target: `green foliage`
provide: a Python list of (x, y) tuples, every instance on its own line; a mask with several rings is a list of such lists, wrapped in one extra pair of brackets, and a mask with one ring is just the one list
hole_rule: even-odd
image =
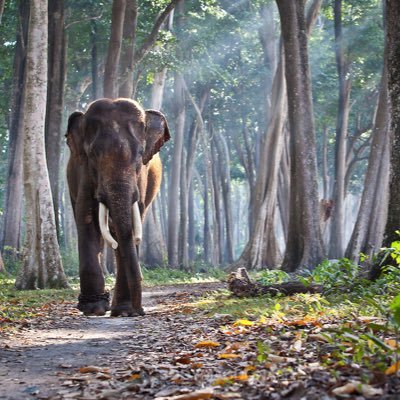
[(304, 274), (299, 276), (299, 279), (306, 284), (315, 283), (323, 285), (324, 289), (327, 291), (331, 291), (336, 289), (343, 290), (343, 288), (349, 289), (353, 287), (355, 283), (359, 278), (360, 269), (359, 266), (353, 263), (349, 259), (343, 258), (337, 261), (325, 260), (312, 271), (305, 271)]
[(17, 323), (22, 324), (26, 323), (26, 319), (42, 315), (43, 310), (48, 310), (53, 302), (69, 301), (76, 300), (77, 294), (77, 288), (64, 290), (38, 290), (18, 291), (14, 289), (15, 279), (8, 276), (2, 276), (0, 273), (0, 326), (4, 323)]
[(79, 256), (76, 250), (74, 249), (62, 249), (61, 252), (62, 261), (65, 274), (69, 277), (74, 277), (78, 276), (79, 272)]
[(5, 269), (10, 276), (16, 276), (16, 275), (20, 268), (22, 264), (22, 254), (15, 249), (12, 248), (8, 246), (5, 246), (2, 254), (5, 267)]
[(280, 270), (276, 269), (274, 270), (263, 270), (257, 280), (257, 281), (263, 285), (267, 285), (280, 283), (285, 282), (290, 280), (290, 275), (286, 273), (287, 272)]
[(216, 281), (222, 278), (225, 274), (219, 269), (211, 269), (207, 271), (194, 273), (184, 271), (180, 270), (160, 267), (154, 268), (150, 268), (142, 267), (142, 271), (144, 276), (144, 281), (145, 285), (152, 286), (170, 284), (190, 283), (199, 282)]

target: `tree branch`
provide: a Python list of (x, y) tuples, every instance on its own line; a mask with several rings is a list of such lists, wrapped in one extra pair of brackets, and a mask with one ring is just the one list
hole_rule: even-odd
[(139, 63), (143, 59), (150, 49), (154, 44), (156, 40), (161, 26), (166, 19), (170, 13), (175, 7), (179, 0), (172, 0), (161, 13), (157, 18), (154, 24), (153, 28), (151, 32), (140, 48), (136, 53), (135, 59), (135, 63)]

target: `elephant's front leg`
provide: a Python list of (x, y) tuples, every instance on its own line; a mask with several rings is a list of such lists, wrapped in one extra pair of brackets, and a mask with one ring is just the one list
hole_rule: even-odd
[(128, 244), (126, 241), (120, 244), (116, 251), (117, 269), (117, 275), (111, 310), (111, 316), (120, 316), (127, 317), (144, 315), (145, 313), (142, 307), (142, 292), (141, 283), (142, 279), (137, 252), (132, 240), (128, 240)]
[(92, 204), (88, 207), (83, 205), (77, 214), (79, 261), (80, 287), (81, 291), (79, 298), (78, 309), (86, 315), (103, 315), (110, 309), (109, 300), (109, 293), (105, 291), (105, 283), (103, 273), (100, 264), (100, 254), (102, 250), (102, 240), (96, 217), (96, 205)]

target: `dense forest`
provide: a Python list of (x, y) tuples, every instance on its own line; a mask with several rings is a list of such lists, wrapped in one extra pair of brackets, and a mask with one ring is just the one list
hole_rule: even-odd
[[(29, 30), (30, 0), (1, 1), (0, 50), (0, 142), (2, 157), (0, 163), (1, 245), (5, 268), (12, 272), (22, 262), (36, 270), (30, 283), (20, 283), (21, 288), (65, 284), (54, 282), (55, 276), (77, 273), (77, 236), (65, 175), (69, 149), (64, 138), (69, 115), (76, 110), (84, 111), (94, 99), (123, 97), (136, 99), (145, 109), (161, 110), (168, 121), (172, 139), (159, 151), (164, 165), (161, 190), (146, 218), (140, 252), (142, 263), (148, 266), (168, 266), (196, 272), (211, 266), (281, 269), (290, 272), (304, 267), (312, 269), (324, 259), (367, 260), (381, 248), (388, 214), (391, 137), (385, 47), (385, 20), (381, 0), (311, 0), (294, 6), (287, 1), (164, 0), (154, 1), (119, 0), (107, 1), (53, 0), (48, 3), (47, 43), (43, 43), (47, 57), (45, 93), (40, 97), (37, 91), (29, 98)], [(104, 249), (103, 270), (113, 272), (113, 254)], [(396, 216), (393, 212), (394, 222), (386, 233), (386, 245), (395, 239)], [(41, 115), (46, 117), (40, 123), (32, 122)]]
[(391, 0), (0, 0), (0, 273), (0, 398), (6, 400), (35, 399), (132, 399), (155, 400), (244, 399), (253, 400), (398, 399), (400, 387), (400, 1)]

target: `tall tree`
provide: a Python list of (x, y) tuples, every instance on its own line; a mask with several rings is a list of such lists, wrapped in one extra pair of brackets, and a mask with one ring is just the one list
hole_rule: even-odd
[(336, 131), (335, 158), (335, 175), (333, 193), (333, 212), (331, 224), (331, 231), (329, 251), (330, 258), (339, 258), (344, 256), (344, 211), (345, 189), (346, 165), (346, 149), (348, 125), (350, 108), (350, 101), (351, 81), (349, 72), (350, 64), (346, 54), (346, 47), (344, 43), (344, 39), (342, 23), (342, 0), (335, 0), (334, 6), (335, 44), (336, 61), (339, 81), (339, 96), (338, 111)]
[(282, 268), (287, 271), (293, 271), (302, 266), (313, 268), (322, 260), (324, 254), (321, 231), (319, 222), (317, 174), (315, 137), (309, 66), (308, 61), (307, 34), (303, 1), (277, 0), (280, 17), (282, 37), (285, 55), (285, 74), (287, 83), (289, 124), (291, 141), (290, 148), (290, 174), (291, 178), (290, 191), (290, 205), (288, 234), (284, 259)]
[[(185, 109), (185, 103), (184, 80), (182, 72), (176, 72), (174, 79), (175, 109), (174, 108), (175, 120), (175, 131), (173, 156), (169, 180), (168, 203), (168, 259), (169, 265), (174, 267), (178, 266), (179, 244), (179, 197), (180, 179), (183, 148), (184, 136), (185, 118), (186, 114)], [(182, 23), (185, 0), (179, 0), (177, 6), (177, 14), (175, 18), (175, 30), (179, 31)]]
[(18, 26), (13, 68), (14, 72), (11, 105), (11, 111), (9, 131), (9, 154), (7, 178), (6, 193), (5, 198), (2, 243), (2, 247), (19, 250), (21, 243), (21, 231), (23, 188), (23, 172), (22, 168), (23, 148), (23, 128), (22, 124), (24, 112), (24, 88), (26, 65), (26, 46), (28, 33), (29, 11), (29, 0), (21, 0), (18, 9)]
[[(281, 170), (282, 154), (284, 147), (284, 126), (287, 116), (287, 106), (286, 83), (284, 73), (284, 57), (282, 45), (279, 49), (279, 57), (277, 61), (274, 55), (274, 49), (270, 48), (272, 32), (261, 34), (264, 51), (264, 57), (270, 66), (278, 64), (276, 68), (272, 67), (273, 76), (272, 83), (267, 85), (267, 90), (271, 92), (266, 94), (265, 105), (267, 112), (267, 124), (268, 128), (260, 143), (260, 160), (253, 192), (253, 200), (252, 205), (254, 215), (250, 237), (241, 256), (233, 266), (244, 265), (248, 268), (259, 268), (263, 266), (275, 267), (280, 262), (280, 254), (276, 238), (275, 219), (275, 214), (277, 202), (279, 174)], [(310, 33), (321, 6), (321, 0), (314, 0), (309, 8), (306, 25), (308, 34)], [(264, 7), (263, 12), (265, 25), (264, 32), (268, 32), (267, 27), (271, 26), (270, 22), (273, 17)]]
[(363, 191), (357, 219), (346, 253), (346, 257), (357, 262), (361, 253), (371, 256), (374, 252), (378, 251), (381, 244), (384, 225), (386, 220), (387, 206), (387, 196), (385, 195), (388, 191), (388, 176), (389, 158), (387, 152), (389, 145), (389, 125), (390, 119), (388, 107), (387, 73), (386, 62), (383, 68), (379, 99), (374, 123), (373, 136)]
[(64, 0), (53, 0), (49, 2), (49, 17), (48, 70), (48, 85), (45, 132), (46, 152), (47, 161), (55, 214), (57, 232), (60, 232), (59, 210), (60, 194), (60, 179), (61, 137), (62, 139), (61, 126), (63, 113), (66, 52), (65, 34), (64, 25)]
[(2, 17), (5, 5), (5, 0), (0, 0), (0, 25), (1, 23)]
[(105, 67), (103, 88), (104, 96), (110, 98), (114, 98), (118, 97), (118, 69), (121, 51), (124, 21), (126, 4), (126, 0), (113, 0), (112, 9), (111, 32)]
[(388, 91), (390, 100), (391, 120), (391, 158), (389, 200), (388, 216), (384, 236), (384, 245), (390, 246), (391, 242), (399, 239), (397, 232), (400, 227), (400, 193), (399, 189), (400, 185), (400, 3), (395, 0), (385, 0), (385, 15), (387, 26), (387, 32), (386, 36), (387, 44)]
[(32, 0), (30, 4), (31, 8), (28, 35), (25, 110), (23, 123), (24, 129), (24, 177), (26, 212), (26, 237), (24, 257), (24, 262), (16, 281), (16, 288), (21, 289), (31, 289), (48, 287), (55, 288), (64, 288), (69, 286), (64, 274), (61, 259), (57, 238), (54, 213), (45, 153), (45, 121), (47, 86), (48, 14), (47, 1), (39, 0)]
[(137, 82), (134, 82), (134, 73), (137, 66), (149, 52), (156, 42), (160, 30), (167, 18), (175, 7), (179, 0), (171, 0), (157, 16), (153, 24), (152, 29), (142, 42), (140, 46), (137, 46), (137, 31), (138, 9), (137, 0), (127, 0), (126, 4), (122, 40), (119, 87), (119, 97), (133, 97), (136, 91)]

